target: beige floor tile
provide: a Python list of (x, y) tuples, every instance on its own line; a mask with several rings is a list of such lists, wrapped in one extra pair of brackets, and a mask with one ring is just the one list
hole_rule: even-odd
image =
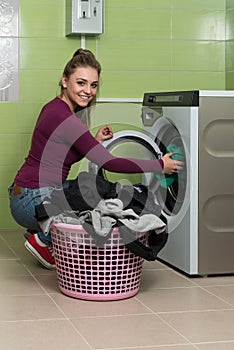
[(98, 317), (78, 319), (73, 319), (72, 321), (77, 328), (84, 336), (92, 347), (96, 349), (130, 347), (134, 349), (138, 347), (160, 345), (186, 344), (187, 342), (179, 335), (164, 323), (155, 315), (126, 315), (128, 316), (106, 317)]
[(35, 277), (38, 282), (47, 293), (61, 293), (59, 289), (57, 278), (56, 271), (52, 271), (46, 270), (50, 273), (44, 274), (34, 274)]
[(192, 312), (170, 313), (161, 313), (160, 317), (166, 321), (173, 327), (181, 334), (188, 339), (191, 343), (205, 342), (233, 341), (234, 337), (233, 324), (234, 326), (234, 310), (221, 310), (219, 311), (208, 311)]
[(0, 239), (0, 261), (6, 259), (16, 259), (16, 257), (14, 253), (5, 243), (5, 242)]
[(98, 316), (108, 316), (133, 314), (144, 314), (151, 313), (149, 310), (133, 297), (133, 298), (126, 299), (117, 301), (90, 301), (82, 300), (71, 298), (65, 295), (57, 293), (59, 294), (51, 294), (51, 296), (55, 302), (63, 311), (67, 317), (72, 318), (76, 318)]
[(55, 273), (55, 270), (49, 270), (40, 264), (29, 252), (24, 249), (24, 256), (20, 257), (20, 258), (22, 262), (25, 266), (29, 272), (35, 276), (40, 275), (51, 275)]
[[(127, 349), (121, 348), (116, 348), (113, 350), (197, 350), (197, 348), (195, 346), (191, 345), (177, 344), (179, 345), (171, 345), (167, 346), (163, 345), (163, 346), (143, 347), (138, 347), (133, 349), (131, 348), (125, 348)], [(109, 350), (108, 348), (107, 350)]]
[(56, 270), (49, 270), (47, 269), (39, 263), (31, 253), (25, 248), (24, 243), (25, 240), (22, 241), (19, 246), (14, 247), (13, 250), (16, 256), (29, 272), (34, 275), (49, 275), (56, 272), (54, 271)]
[(211, 293), (215, 295), (229, 303), (233, 308), (234, 306), (234, 285), (225, 285), (227, 286), (222, 286), (206, 287), (205, 289)]
[(234, 276), (217, 276), (213, 277), (209, 277), (197, 278), (193, 278), (193, 282), (198, 285), (203, 286), (211, 286), (228, 285), (233, 284), (234, 286)]
[(25, 241), (25, 239), (23, 235), (24, 231), (23, 232), (19, 231), (16, 231), (11, 234), (7, 233), (1, 234), (1, 235), (6, 243), (11, 249), (14, 255), (15, 259), (18, 259), (21, 263), (25, 265), (25, 268), (29, 270), (32, 273), (36, 275), (37, 274), (46, 274), (50, 272), (50, 271), (42, 266), (26, 249), (24, 245)]
[(147, 269), (160, 270), (169, 270), (169, 268), (167, 266), (156, 260), (157, 261), (151, 261), (153, 262), (148, 261), (144, 261), (143, 265), (143, 269)]
[(185, 311), (188, 310), (192, 311), (195, 310), (202, 310), (225, 309), (230, 309), (230, 305), (224, 301), (204, 290), (198, 287), (193, 287), (191, 288), (179, 288), (157, 289), (151, 290), (138, 293), (137, 298), (138, 299), (155, 312)]
[(7, 231), (0, 230), (0, 238), (7, 244), (12, 248), (18, 247), (23, 245), (23, 243), (25, 240), (24, 236), (23, 235), (25, 231), (23, 230), (10, 231), (6, 230)]
[(234, 348), (234, 341), (232, 342), (224, 342), (218, 343), (200, 344), (196, 344), (197, 348), (197, 349), (202, 350), (233, 350)]
[(53, 350), (101, 350), (180, 350), (234, 350), (234, 337), (233, 333), (234, 315), (234, 276), (223, 276), (190, 278), (165, 265), (161, 261), (149, 262), (144, 262), (140, 290), (135, 297), (118, 301), (100, 302), (75, 299), (62, 294), (58, 287), (56, 272), (45, 269), (36, 260), (24, 247), (23, 229), (13, 231), (0, 231), (0, 349), (9, 350), (38, 350), (43, 348)]
[(59, 318), (64, 318), (64, 315), (60, 311), (55, 305), (49, 296), (43, 295), (30, 295), (26, 296), (1, 296), (0, 301), (0, 321), (5, 321), (28, 320), (48, 319)]
[(0, 263), (0, 277), (9, 276), (16, 276), (23, 275), (21, 276), (29, 275), (29, 273), (28, 271), (20, 260), (16, 259), (12, 260), (1, 260)]
[(47, 321), (43, 320), (44, 321), (36, 321), (32, 322), (28, 321), (22, 322), (11, 322), (1, 323), (0, 328), (0, 349), (9, 350), (43, 350), (41, 349), (50, 350), (63, 350), (67, 349), (72, 350), (90, 350), (90, 348), (83, 338), (78, 333), (70, 323), (69, 321), (61, 320), (51, 320)]
[(18, 276), (5, 276), (1, 277), (0, 290), (0, 295), (14, 296), (19, 295), (27, 295), (43, 294), (45, 293), (43, 289), (32, 276), (20, 276), (16, 275)]
[(193, 282), (186, 278), (182, 275), (176, 274), (174, 271), (170, 270), (157, 270), (159, 271), (151, 270), (143, 270), (142, 275), (140, 289), (142, 291), (150, 290), (156, 288), (160, 288), (181, 287), (190, 287), (194, 286)]

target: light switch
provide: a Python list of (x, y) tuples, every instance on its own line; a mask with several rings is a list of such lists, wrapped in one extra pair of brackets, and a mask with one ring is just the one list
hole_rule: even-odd
[(66, 0), (66, 36), (73, 36), (81, 34), (103, 34), (104, 23), (103, 16), (104, 11), (103, 7), (104, 7), (103, 0)]

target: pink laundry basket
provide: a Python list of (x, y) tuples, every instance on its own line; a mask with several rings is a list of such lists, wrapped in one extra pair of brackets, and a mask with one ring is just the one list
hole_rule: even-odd
[[(51, 232), (58, 282), (61, 292), (71, 297), (88, 300), (97, 300), (101, 301), (125, 299), (134, 296), (139, 290), (142, 271), (142, 267), (144, 259), (135, 255), (126, 248), (123, 244), (118, 229), (114, 228), (109, 239), (102, 248), (97, 247), (92, 237), (85, 231), (81, 225), (75, 225), (60, 223), (52, 224)], [(147, 235), (142, 233), (137, 235), (144, 244), (146, 240)]]

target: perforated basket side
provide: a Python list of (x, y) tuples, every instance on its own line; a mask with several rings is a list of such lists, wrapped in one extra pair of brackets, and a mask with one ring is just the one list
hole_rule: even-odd
[(118, 229), (114, 229), (108, 242), (103, 248), (96, 247), (94, 241), (90, 235), (85, 232), (82, 226), (61, 224), (57, 224), (52, 227), (51, 231), (58, 281), (60, 290), (65, 294), (77, 298), (89, 300), (114, 300), (126, 298), (134, 295), (139, 291), (142, 269), (143, 259), (133, 254), (123, 245)]

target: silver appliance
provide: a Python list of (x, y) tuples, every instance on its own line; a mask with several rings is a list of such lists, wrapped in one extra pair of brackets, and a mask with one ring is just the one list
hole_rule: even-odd
[(117, 149), (130, 149), (128, 143), (134, 143), (140, 147), (137, 153), (142, 155), (146, 158), (159, 158), (169, 150), (173, 150), (184, 160), (184, 170), (173, 178), (167, 177), (158, 177), (154, 174), (145, 174), (142, 181), (154, 191), (156, 199), (162, 208), (162, 213), (166, 216), (168, 223), (169, 238), (167, 244), (159, 254), (159, 259), (189, 275), (210, 275), (234, 273), (234, 186), (233, 182), (234, 176), (234, 91), (179, 91), (171, 92), (145, 93), (141, 112), (142, 122), (142, 131), (119, 131), (113, 139), (104, 143), (111, 152)]

